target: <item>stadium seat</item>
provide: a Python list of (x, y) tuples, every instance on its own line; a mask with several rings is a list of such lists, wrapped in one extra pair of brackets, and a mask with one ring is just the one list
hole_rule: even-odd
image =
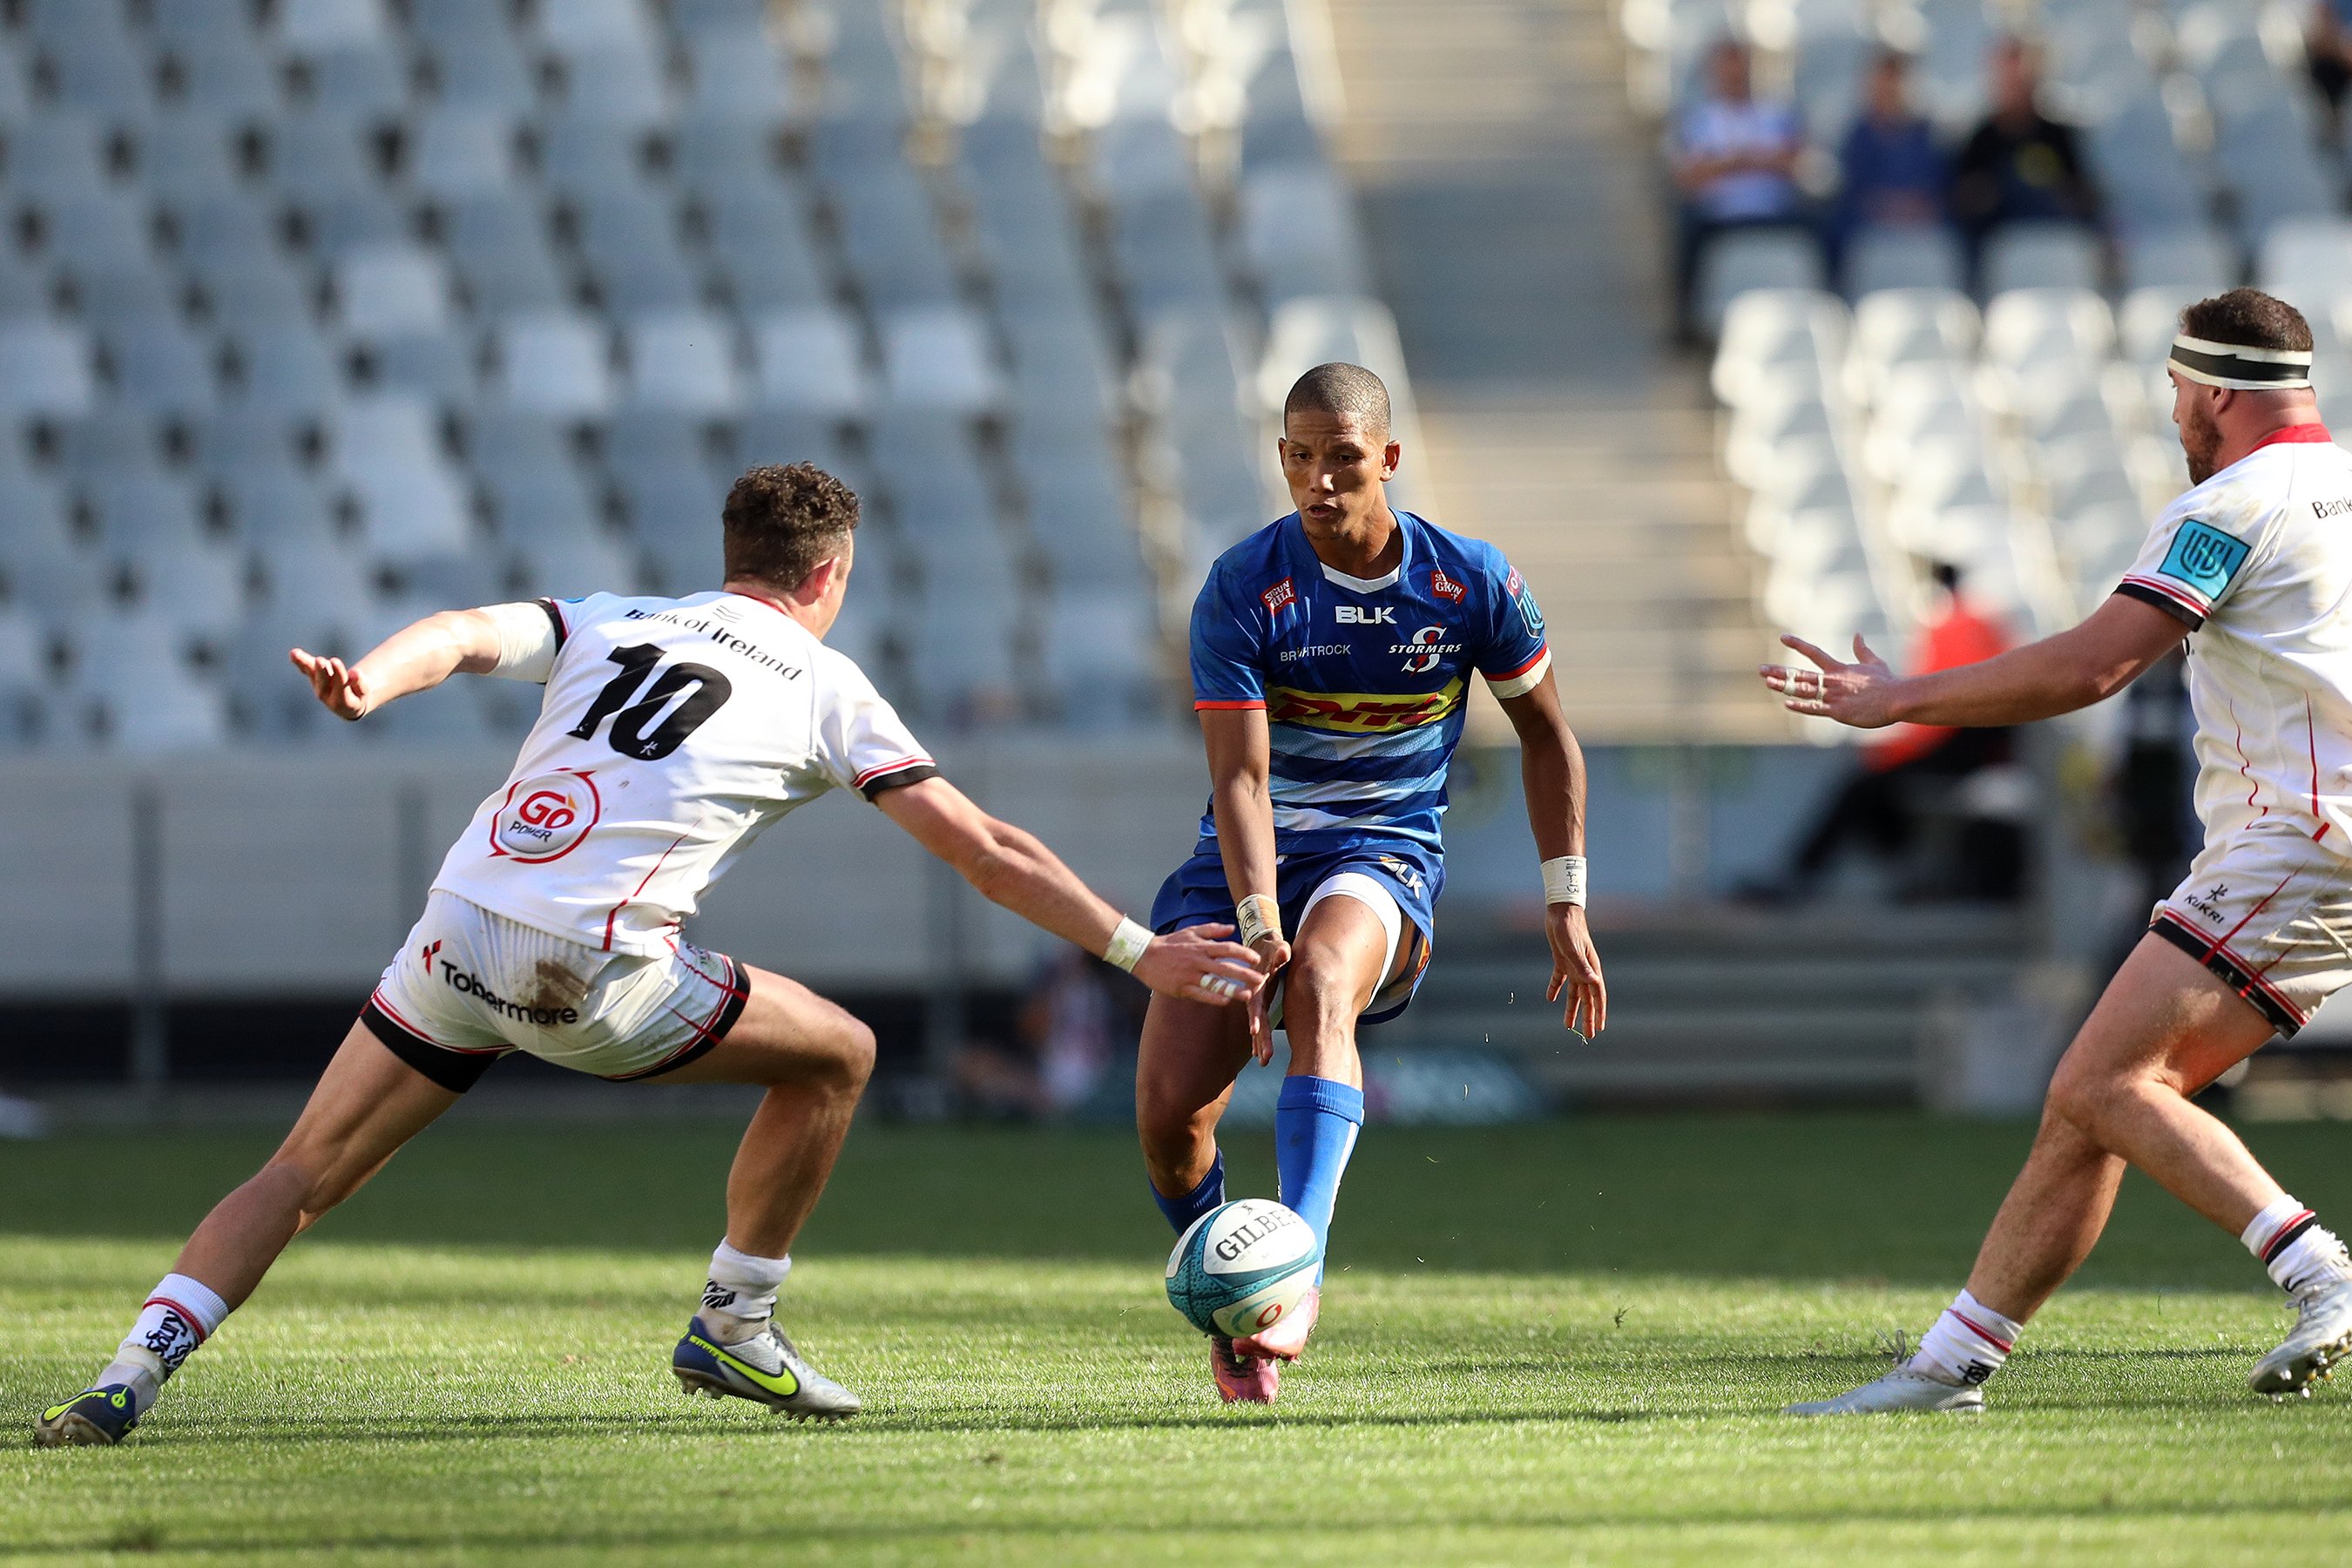
[(574, 215), (577, 237), (597, 300), (604, 309), (615, 313), (688, 310), (701, 304), (701, 279), (682, 247), (677, 211), (667, 199), (639, 191), (608, 189), (581, 201)]
[(1832, 380), (1832, 367), (1843, 361), (1851, 315), (1838, 297), (1815, 289), (1752, 289), (1733, 301), (1724, 319), (1709, 380), (1717, 397), (1736, 407), (1759, 395), (1780, 395), (1787, 385), (1818, 391)]
[(646, 47), (633, 45), (585, 47), (559, 58), (562, 112), (576, 118), (603, 120), (637, 130), (649, 130), (666, 121), (671, 111), (668, 91), (654, 53)]
[[(521, 116), (537, 107), (538, 92), (531, 68), (513, 36), (497, 17), (497, 10), (476, 0), (457, 0), (448, 15), (479, 18), (480, 31), (469, 34), (428, 32), (428, 28), (440, 24), (422, 22), (423, 11), (412, 12), (412, 22), (427, 39), (421, 56), (436, 102), (446, 108), (464, 108), (509, 116)], [(471, 22), (456, 25), (460, 27), (478, 25)]]
[(1979, 312), (1965, 296), (1952, 290), (1926, 289), (1880, 291), (1863, 300), (1855, 309), (1848, 361), (1870, 384), (1897, 365), (1918, 363), (1962, 363), (1973, 356), (1980, 329)]
[(827, 195), (838, 216), (853, 281), (872, 307), (880, 309), (952, 303), (956, 294), (955, 268), (940, 241), (931, 198), (909, 165), (897, 162), (876, 170), (866, 178), (828, 185)]
[(891, 401), (902, 406), (946, 409), (974, 416), (993, 409), (1002, 402), (1004, 389), (984, 324), (974, 312), (962, 306), (919, 306), (885, 313), (880, 321), (884, 388)]
[(730, 303), (745, 315), (829, 304), (833, 292), (824, 265), (818, 258), (797, 194), (782, 184), (762, 184), (717, 192), (698, 205), (698, 218)]
[(1814, 390), (1793, 390), (1780, 397), (1759, 397), (1737, 407), (1726, 431), (1724, 456), (1726, 469), (1736, 481), (1754, 489), (1770, 470), (1774, 454), (1790, 441), (1828, 441), (1838, 433), (1838, 423), (1829, 405)]
[(1844, 284), (1846, 295), (1858, 302), (1872, 295), (1891, 290), (1959, 290), (1967, 284), (1965, 260), (1956, 236), (1941, 228), (1873, 228), (1863, 231), (1850, 244), (1844, 265)]
[(2261, 236), (2255, 248), (2255, 284), (2303, 308), (2324, 310), (2326, 304), (2352, 290), (2352, 222), (2341, 217), (2305, 216), (2281, 220)]
[(202, 543), (206, 532), (199, 513), (196, 498), (184, 481), (158, 471), (133, 471), (91, 478), (83, 490), (83, 503), (99, 545), (119, 562), (129, 562), (148, 552)]
[(329, 270), (331, 293), (342, 331), (352, 341), (366, 342), (443, 332), (450, 322), (450, 282), (445, 263), (436, 253), (410, 242), (358, 247), (337, 258)]
[(628, 403), (635, 407), (667, 410), (714, 416), (730, 413), (742, 400), (735, 331), (727, 320), (707, 310), (650, 311), (624, 321), (621, 334), (624, 358), (628, 367)]
[(263, 325), (231, 332), (227, 353), (228, 382), (234, 398), (247, 407), (294, 416), (314, 416), (338, 403), (342, 394), (342, 373), (320, 335), (305, 321)]
[(1242, 188), (1240, 223), (1244, 254), (1270, 305), (1301, 296), (1363, 295), (1369, 290), (1361, 267), (1362, 247), (1347, 192), (1327, 165), (1318, 163), (1265, 167), (1247, 174)]
[(1817, 289), (1822, 286), (1822, 267), (1818, 246), (1807, 236), (1797, 231), (1774, 229), (1735, 232), (1721, 236), (1708, 247), (1701, 263), (1696, 292), (1698, 321), (1711, 337), (1718, 331), (1732, 300), (1753, 289)]
[(859, 470), (843, 444), (840, 423), (829, 414), (809, 409), (754, 407), (734, 422), (719, 466), (728, 479), (756, 465), (810, 461), (856, 486)]
[(7, 127), (6, 192), (13, 200), (44, 205), (100, 193), (111, 184), (103, 149), (106, 138), (96, 121), (79, 108), (57, 107)]
[(498, 396), (503, 405), (519, 410), (587, 417), (604, 414), (614, 402), (608, 339), (595, 319), (564, 310), (511, 313), (492, 329)]
[(1981, 289), (1987, 299), (2021, 289), (2063, 289), (2095, 291), (2101, 288), (2102, 260), (2097, 237), (2084, 227), (2068, 224), (2019, 224), (1998, 230), (1987, 241), (1981, 264)]
[(157, 29), (163, 39), (163, 78), (168, 94), (186, 109), (246, 124), (264, 120), (283, 108), (280, 78), (246, 26), (241, 11), (231, 20), (163, 22), (165, 0), (156, 7)]
[(417, 116), (404, 141), (404, 167), (413, 190), (426, 199), (443, 204), (472, 197), (499, 195), (511, 188), (517, 175), (518, 121), (500, 110), (463, 104), (440, 104)]
[(212, 347), (171, 317), (145, 319), (100, 329), (98, 334), (101, 367), (111, 396), (131, 407), (161, 413), (194, 414), (209, 410), (217, 396), (216, 355)]
[(1055, 594), (1037, 618), (1046, 683), (1057, 700), (1058, 716), (1066, 723), (1082, 731), (1131, 722), (1150, 714), (1161, 686), (1163, 657), (1156, 623), (1135, 599), (1079, 591)]
[(0, 554), (0, 577), (5, 577), (9, 601), (18, 614), (54, 626), (104, 609), (116, 601), (118, 574), (94, 553), (77, 549), (60, 541), (45, 542), (19, 539)]
[(85, 412), (91, 405), (95, 393), (92, 347), (85, 332), (62, 322), (31, 315), (0, 320), (0, 416), (70, 416)]
[(275, 14), (276, 34), (289, 50), (299, 54), (313, 54), (388, 41), (389, 26), (381, 0), (280, 0)]
[(203, 108), (176, 109), (137, 125), (127, 140), (132, 155), (132, 174), (139, 186), (151, 199), (167, 198), (178, 205), (234, 193), (240, 181), (231, 127), (218, 113)]
[(793, 118), (797, 106), (792, 88), (789, 62), (778, 53), (764, 25), (756, 22), (688, 30), (682, 40), (688, 83), (685, 113), (764, 127)]
[(607, 119), (567, 113), (553, 117), (538, 126), (530, 138), (538, 172), (550, 191), (569, 202), (588, 202), (611, 195), (634, 194), (645, 179), (648, 140), (642, 128)]
[(556, 265), (541, 216), (533, 204), (502, 193), (453, 202), (441, 226), (453, 268), (470, 310), (484, 317), (557, 309), (571, 303), (572, 291)]
[(698, 469), (646, 470), (624, 476), (619, 485), (630, 536), (648, 562), (652, 584), (661, 593), (679, 596), (717, 587), (724, 581), (721, 536), (719, 525), (723, 492), (707, 474)]
[(208, 540), (146, 547), (131, 564), (130, 577), (137, 603), (187, 635), (207, 658), (224, 655), (246, 613), (247, 566), (236, 549)]
[(2126, 293), (2156, 287), (2190, 291), (2196, 298), (2220, 292), (2231, 285), (2240, 270), (2233, 256), (2220, 237), (2208, 229), (2197, 227), (2126, 236), (2122, 245), (2122, 275)]
[(750, 323), (759, 403), (764, 405), (848, 418), (858, 415), (867, 405), (867, 379), (863, 353), (854, 326), (839, 312), (820, 307), (762, 312)]
[(1012, 352), (1012, 389), (1016, 406), (1032, 417), (1065, 416), (1100, 422), (1117, 404), (1118, 390), (1098, 325), (1090, 310), (1080, 314), (1013, 314), (1004, 323)]

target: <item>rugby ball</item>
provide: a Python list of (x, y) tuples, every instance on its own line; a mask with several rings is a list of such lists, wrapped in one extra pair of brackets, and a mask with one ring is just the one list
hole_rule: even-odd
[(1323, 1253), (1310, 1226), (1295, 1212), (1274, 1200), (1246, 1199), (1223, 1205), (1196, 1221), (1179, 1239), (1166, 1267), (1166, 1290), (1171, 1305), (1196, 1328), (1206, 1334), (1240, 1337), (1272, 1327), (1315, 1286)]

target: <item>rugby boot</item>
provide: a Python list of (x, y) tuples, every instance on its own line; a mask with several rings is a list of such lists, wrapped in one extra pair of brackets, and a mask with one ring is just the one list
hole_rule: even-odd
[(1270, 1405), (1276, 1399), (1280, 1380), (1280, 1363), (1262, 1356), (1237, 1354), (1234, 1340), (1223, 1336), (1211, 1336), (1209, 1342), (1213, 1375), (1223, 1402)]
[(2256, 1363), (2247, 1380), (2252, 1391), (2276, 1400), (2296, 1394), (2308, 1398), (2312, 1381), (2330, 1375), (2333, 1366), (2352, 1355), (2352, 1280), (2330, 1278), (2315, 1281), (2294, 1294), (2298, 1312), (2298, 1323), (2283, 1342)]
[(1299, 1359), (1319, 1316), (1319, 1287), (1309, 1289), (1297, 1304), (1273, 1323), (1251, 1335), (1236, 1337), (1234, 1342), (1236, 1354), (1288, 1362)]
[(841, 1420), (856, 1415), (863, 1406), (856, 1395), (814, 1370), (772, 1320), (758, 1335), (732, 1344), (721, 1344), (698, 1315), (673, 1352), (672, 1369), (687, 1394), (703, 1393), (713, 1398), (740, 1397), (800, 1419)]
[(1927, 1412), (1981, 1415), (1985, 1405), (1980, 1387), (1950, 1384), (1904, 1365), (1895, 1367), (1875, 1380), (1828, 1399), (1785, 1405), (1782, 1414), (1803, 1416)]
[(35, 1447), (116, 1446), (136, 1425), (140, 1416), (137, 1399), (131, 1386), (117, 1383), (88, 1390), (67, 1402), (49, 1407), (37, 1419), (34, 1428)]

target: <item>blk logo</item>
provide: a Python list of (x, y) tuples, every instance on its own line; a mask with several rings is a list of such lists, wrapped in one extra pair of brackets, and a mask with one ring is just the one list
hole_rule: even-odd
[(1341, 605), (1335, 607), (1336, 621), (1340, 625), (1396, 626), (1396, 610), (1394, 606), (1359, 606)]

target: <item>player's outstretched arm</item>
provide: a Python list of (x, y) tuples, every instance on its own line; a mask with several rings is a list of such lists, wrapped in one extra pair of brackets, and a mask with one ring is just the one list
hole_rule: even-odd
[(1255, 996), (1265, 977), (1250, 950), (1218, 939), (1231, 933), (1226, 926), (1202, 926), (1144, 940), (1118, 910), (1093, 892), (1042, 842), (1022, 829), (991, 816), (944, 779), (934, 777), (879, 794), (875, 802), (890, 818), (992, 900), (1088, 952), (1127, 969), (1156, 993), (1220, 1005)]
[[(1548, 669), (1537, 685), (1520, 695), (1499, 700), (1520, 742), (1524, 793), (1530, 826), (1546, 869), (1546, 930), (1555, 964), (1546, 999), (1558, 1004), (1565, 993), (1564, 1023), (1590, 1038), (1605, 1028), (1607, 1010), (1606, 981), (1589, 929), (1583, 900), (1587, 777), (1580, 748), (1565, 717), (1552, 674)], [(1554, 888), (1554, 868), (1565, 861), (1574, 864), (1573, 887)]]
[[(1279, 911), (1276, 837), (1269, 782), (1271, 760), (1269, 721), (1263, 707), (1199, 710), (1213, 785), (1212, 809), (1226, 879), (1241, 923), (1238, 935), (1257, 955), (1265, 973), (1271, 975), (1291, 958)], [(1254, 1056), (1262, 1066), (1271, 1060), (1273, 1042), (1261, 995), (1251, 1000), (1249, 1019)]]
[(478, 609), (436, 613), (397, 631), (355, 663), (291, 648), (290, 661), (310, 682), (317, 697), (329, 710), (346, 721), (355, 721), (401, 697), (432, 689), (455, 673), (491, 673), (499, 666), (502, 645), (499, 626), (489, 612)]
[(1870, 730), (1902, 721), (1948, 727), (1993, 727), (2033, 721), (2088, 707), (2121, 690), (2180, 642), (2186, 631), (2180, 619), (2139, 599), (2117, 594), (2074, 627), (1981, 662), (1907, 678), (1896, 676), (1857, 636), (1854, 662), (1845, 664), (1797, 637), (1780, 639), (1818, 668), (1759, 666), (1759, 675), (1791, 711)]

